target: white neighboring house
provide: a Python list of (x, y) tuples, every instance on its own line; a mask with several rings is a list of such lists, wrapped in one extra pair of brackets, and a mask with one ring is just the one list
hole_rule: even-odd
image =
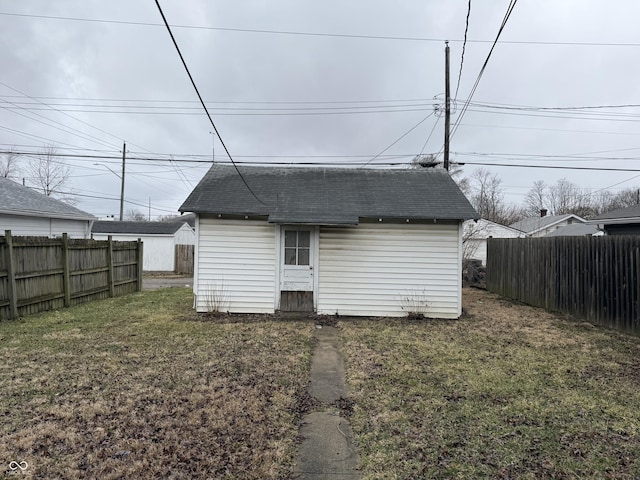
[(5, 178), (0, 178), (0, 235), (3, 235), (5, 230), (11, 230), (13, 236), (44, 236), (52, 238), (61, 236), (64, 232), (71, 238), (89, 238), (91, 233), (91, 226), (95, 217), (62, 201), (50, 197)]
[(487, 255), (487, 238), (522, 238), (526, 236), (522, 231), (506, 226), (484, 219), (477, 220), (479, 221), (469, 220), (463, 223), (463, 259), (476, 259), (481, 261), (482, 265), (486, 265)]
[(579, 223), (584, 224), (586, 220), (574, 214), (570, 214), (550, 216), (545, 214), (546, 210), (542, 210), (543, 214), (540, 216), (526, 218), (510, 225), (510, 227), (524, 232), (527, 237), (542, 237), (564, 226)]
[(447, 172), (438, 168), (413, 169), (283, 168), (241, 166), (242, 179), (232, 166), (214, 165), (182, 205), (179, 211), (196, 213), (196, 241), (194, 275), (195, 308), (201, 312), (217, 309), (237, 313), (273, 313), (277, 311), (306, 311), (332, 315), (399, 316), (416, 313), (439, 318), (458, 318), (461, 313), (462, 222), (479, 216)]
[(565, 237), (572, 236), (570, 237), (583, 236), (603, 236), (604, 232), (598, 229), (598, 226), (594, 224), (584, 223), (574, 223), (559, 228), (546, 235), (545, 237)]
[(186, 221), (168, 222), (109, 221), (97, 221), (93, 223), (92, 235), (95, 240), (104, 240), (111, 236), (113, 241), (136, 241), (141, 238), (143, 245), (143, 271), (157, 271), (172, 272), (175, 268), (175, 246), (180, 244), (193, 245), (195, 241), (195, 231)]

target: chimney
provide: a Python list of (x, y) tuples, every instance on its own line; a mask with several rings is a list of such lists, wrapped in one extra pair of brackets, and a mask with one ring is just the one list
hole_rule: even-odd
[(547, 209), (540, 209), (540, 217), (545, 217), (547, 215), (548, 211)]

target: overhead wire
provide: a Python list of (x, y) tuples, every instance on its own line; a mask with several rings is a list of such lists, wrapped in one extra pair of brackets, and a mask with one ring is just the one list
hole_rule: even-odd
[(159, 0), (154, 0), (162, 17), (164, 23), (183, 65), (197, 95), (206, 113), (210, 123), (235, 169), (237, 173), (248, 190), (259, 203), (264, 204), (264, 203), (255, 193), (251, 188), (235, 163), (218, 130), (211, 116), (203, 99), (191, 74), (169, 25), (160, 5)]
[(464, 116), (475, 93), (497, 43), (510, 17), (517, 2), (517, 0), (510, 0), (508, 7), (494, 41), (480, 70), (472, 88), (463, 106), (451, 132), (451, 139), (454, 136)]
[(460, 66), (457, 84), (455, 92), (454, 99), (457, 99), (459, 89), (460, 85), (463, 68), (465, 52), (466, 47), (468, 30), (469, 26), (469, 22), (471, 9), (471, 0), (468, 0), (468, 5), (465, 23), (464, 37), (462, 46)]
[[(400, 41), (427, 42), (440, 43), (445, 42), (444, 38), (419, 37), (382, 35), (368, 35), (299, 31), (220, 27), (189, 25), (171, 25), (177, 29), (188, 29), (248, 33), (319, 37)], [(63, 16), (41, 15), (7, 12), (0, 12), (1, 16), (7, 16), (56, 20), (88, 22), (136, 26), (161, 27), (162, 24), (147, 22), (127, 21)], [(636, 42), (582, 42), (526, 40), (510, 40), (499, 42), (503, 44), (527, 45), (568, 46), (591, 47), (595, 46), (602, 47), (640, 47), (640, 43)], [(467, 43), (492, 43), (492, 40), (474, 39), (467, 39)], [(449, 39), (450, 42), (462, 43), (464, 39)]]
[(375, 160), (381, 155), (395, 145), (419, 126), (436, 112), (432, 112), (421, 120), (389, 145), (362, 165), (361, 168), (365, 167)]

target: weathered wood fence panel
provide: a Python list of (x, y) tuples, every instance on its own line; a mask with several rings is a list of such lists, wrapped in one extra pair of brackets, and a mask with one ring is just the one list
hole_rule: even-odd
[(640, 334), (640, 236), (604, 236), (600, 237), (572, 237), (505, 239), (488, 239), (488, 246), (486, 282), (488, 290), (524, 303), (554, 311), (572, 314), (593, 322)]
[(194, 274), (194, 245), (179, 244), (175, 246), (175, 265), (174, 269), (175, 273), (182, 274)]
[(7, 230), (4, 237), (0, 237), (0, 319), (10, 319), (43, 311), (60, 308), (94, 300), (117, 296), (141, 290), (142, 280), (142, 242), (114, 242), (110, 239), (105, 241), (70, 239), (64, 234), (60, 240), (43, 237), (14, 237)]

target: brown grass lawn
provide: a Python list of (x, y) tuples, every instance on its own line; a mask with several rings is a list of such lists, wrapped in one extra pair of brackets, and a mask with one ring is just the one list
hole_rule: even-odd
[(297, 440), (299, 416), (308, 377), (313, 326), (309, 323), (243, 317), (238, 321), (203, 319), (191, 313), (191, 295), (189, 289), (168, 289), (116, 298), (0, 324), (0, 475), (7, 474), (10, 461), (27, 461), (27, 475), (33, 478), (176, 478), (204, 478), (273, 479), (289, 477)]
[(538, 309), (512, 303), (485, 292), (466, 289), (464, 302), (467, 315), (458, 321), (354, 320), (340, 322), (345, 349), (347, 379), (355, 405), (352, 421), (365, 479), (478, 478), (640, 478), (640, 339), (550, 314)]
[[(27, 461), (27, 478), (144, 478), (282, 479), (291, 477), (301, 411), (308, 407), (306, 392), (314, 323), (261, 317), (203, 318), (191, 312), (191, 292), (183, 288), (140, 293), (0, 324), (0, 476), (7, 474), (10, 461)], [(365, 479), (474, 478), (640, 478), (640, 338), (560, 317), (473, 289), (465, 292), (466, 315), (460, 320), (363, 319), (340, 321), (348, 381), (354, 406), (351, 418)]]

